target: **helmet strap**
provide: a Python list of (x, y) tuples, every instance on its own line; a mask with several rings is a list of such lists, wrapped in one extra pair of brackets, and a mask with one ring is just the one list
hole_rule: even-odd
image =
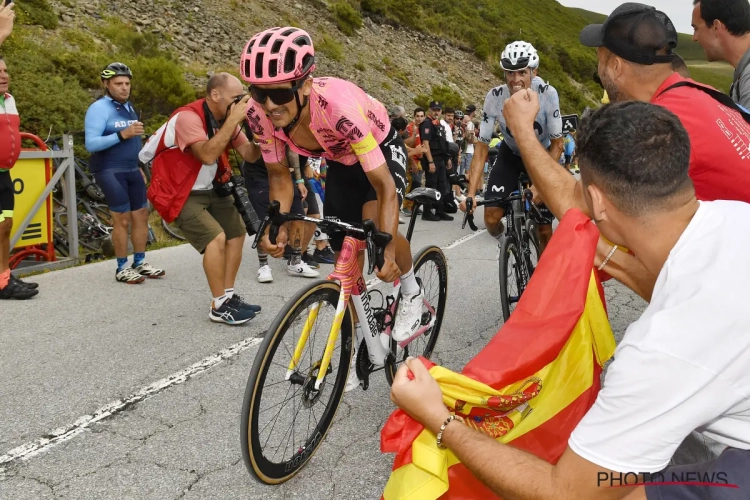
[(308, 104), (309, 100), (307, 96), (305, 98), (303, 103), (300, 102), (299, 93), (298, 89), (294, 94), (298, 110), (294, 119), (290, 123), (290, 124), (284, 127), (284, 132), (288, 137), (292, 129), (299, 119), (303, 110)]

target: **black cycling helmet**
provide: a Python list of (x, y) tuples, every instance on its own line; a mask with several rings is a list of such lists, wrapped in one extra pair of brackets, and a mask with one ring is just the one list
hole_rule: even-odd
[(101, 80), (107, 80), (117, 76), (125, 76), (132, 79), (132, 73), (129, 67), (122, 63), (118, 62), (113, 62), (106, 67), (101, 73)]

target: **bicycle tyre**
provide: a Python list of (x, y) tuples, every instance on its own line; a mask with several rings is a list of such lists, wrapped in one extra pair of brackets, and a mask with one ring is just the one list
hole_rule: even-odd
[(181, 241), (185, 241), (185, 237), (179, 229), (170, 225), (162, 218), (162, 226), (165, 232), (170, 236)]
[(530, 277), (538, 264), (538, 262), (540, 257), (538, 232), (537, 229), (537, 224), (531, 219), (527, 219), (525, 226), (525, 242), (530, 250), (530, 255), (527, 261)]
[[(284, 335), (293, 323), (297, 315), (306, 308), (308, 303), (324, 301), (336, 308), (341, 288), (337, 282), (324, 280), (320, 280), (301, 290), (285, 304), (269, 328), (259, 348), (249, 375), (243, 402), (241, 418), (241, 446), (243, 459), (247, 469), (256, 480), (263, 484), (280, 484), (290, 479), (301, 470), (315, 453), (329, 430), (344, 394), (344, 389), (349, 372), (352, 350), (354, 325), (350, 307), (348, 307), (342, 322), (340, 335), (341, 345), (337, 372), (331, 395), (316, 426), (305, 439), (305, 444), (296, 451), (291, 459), (278, 463), (270, 461), (264, 456), (260, 440), (258, 417), (265, 381), (277, 350)], [(286, 358), (281, 365), (285, 366), (290, 361)], [(335, 358), (331, 359), (332, 366)]]
[(513, 271), (518, 289), (518, 299), (524, 290), (520, 290), (521, 286), (520, 271), (518, 267), (520, 261), (520, 253), (515, 238), (506, 236), (502, 239), (499, 263), (499, 278), (501, 305), (503, 314), (504, 322), (507, 322), (516, 303), (512, 303), (509, 294), (508, 272), (509, 260), (509, 255), (513, 255), (516, 264), (515, 265)]
[[(413, 259), (414, 274), (419, 278), (419, 270), (430, 262), (434, 262), (438, 271), (438, 297), (435, 323), (432, 329), (410, 343), (403, 351), (400, 361), (396, 360), (396, 342), (391, 338), (390, 347), (394, 362), (392, 363), (386, 362), (385, 373), (388, 384), (392, 385), (398, 366), (408, 356), (417, 356), (421, 355), (430, 360), (440, 333), (447, 298), (448, 282), (448, 271), (447, 260), (442, 250), (433, 244), (419, 250)], [(425, 336), (429, 338), (421, 353), (410, 352), (408, 348)], [(424, 289), (424, 279), (422, 285)]]

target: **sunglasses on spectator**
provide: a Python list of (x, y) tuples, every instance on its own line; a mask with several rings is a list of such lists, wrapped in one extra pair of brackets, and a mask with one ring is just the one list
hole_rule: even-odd
[(265, 104), (266, 100), (270, 98), (273, 103), (279, 105), (287, 104), (295, 99), (295, 94), (304, 84), (305, 80), (303, 80), (289, 88), (283, 88), (265, 89), (253, 86), (249, 86), (249, 90), (253, 99), (260, 104)]

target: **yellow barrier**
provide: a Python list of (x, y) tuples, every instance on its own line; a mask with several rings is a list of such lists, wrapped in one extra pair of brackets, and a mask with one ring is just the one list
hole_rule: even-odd
[[(51, 177), (51, 166), (48, 159), (19, 159), (10, 171), (15, 194), (14, 225), (11, 236), (13, 238), (21, 223), (29, 213), (37, 200), (43, 193)], [(31, 221), (14, 248), (19, 248), (50, 243), (52, 222), (51, 212), (51, 194)]]

